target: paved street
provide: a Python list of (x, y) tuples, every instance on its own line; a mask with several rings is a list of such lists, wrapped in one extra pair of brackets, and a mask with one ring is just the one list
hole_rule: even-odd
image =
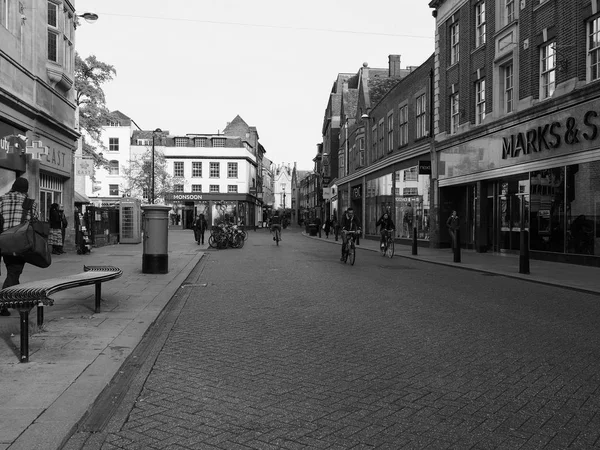
[(339, 262), (340, 246), (287, 231), (279, 248), (265, 231), (253, 233), (242, 250), (208, 251), (122, 369), (123, 379), (94, 408), (64, 449), (323, 449), (386, 448), (527, 449), (600, 448), (600, 298), (590, 294), (397, 257), (391, 260), (359, 248), (355, 267)]

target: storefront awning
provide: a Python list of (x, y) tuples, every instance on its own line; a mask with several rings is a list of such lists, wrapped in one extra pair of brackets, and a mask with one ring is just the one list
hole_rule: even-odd
[(74, 203), (91, 203), (90, 199), (85, 196), (86, 195), (81, 194), (76, 191), (74, 191)]

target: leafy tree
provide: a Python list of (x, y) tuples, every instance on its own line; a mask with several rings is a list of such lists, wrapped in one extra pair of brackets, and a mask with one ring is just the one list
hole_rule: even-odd
[[(124, 168), (123, 172), (125, 176), (125, 185), (120, 187), (126, 197), (141, 198), (146, 194), (150, 200), (152, 188), (152, 148), (147, 148), (144, 154), (130, 161), (128, 167)], [(155, 193), (155, 203), (164, 203), (166, 193), (171, 193), (173, 188), (172, 178), (167, 171), (167, 163), (164, 155), (160, 150), (155, 149), (154, 167), (155, 181), (154, 179)]]
[(76, 103), (79, 108), (79, 123), (81, 128), (85, 130), (92, 139), (92, 143), (84, 143), (83, 150), (85, 155), (92, 157), (97, 165), (106, 165), (107, 161), (96, 151), (98, 147), (104, 148), (100, 140), (102, 128), (111, 118), (110, 112), (106, 106), (105, 96), (102, 85), (112, 80), (116, 73), (115, 67), (100, 61), (92, 54), (83, 60), (76, 51), (75, 58), (75, 77)]

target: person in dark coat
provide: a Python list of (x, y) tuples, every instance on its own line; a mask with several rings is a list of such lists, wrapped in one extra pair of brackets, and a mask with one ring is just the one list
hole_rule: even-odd
[(331, 230), (332, 222), (331, 218), (327, 218), (325, 222), (324, 230), (326, 235), (327, 240)]
[(64, 244), (65, 240), (66, 230), (68, 226), (68, 221), (64, 212), (64, 206), (60, 204), (59, 209), (59, 213), (61, 221), (61, 244), (59, 248), (59, 252), (62, 253), (66, 253), (64, 250)]
[(456, 249), (457, 243), (457, 231), (460, 227), (460, 220), (455, 210), (453, 210), (451, 216), (449, 216), (446, 222), (446, 225), (450, 234), (452, 241), (452, 250)]
[(204, 214), (199, 214), (194, 222), (193, 226), (195, 237), (196, 242), (200, 245), (200, 244), (204, 244), (204, 240), (205, 232), (207, 228), (207, 222), (205, 218)]
[(323, 237), (322, 236), (322, 222), (320, 218), (321, 217), (315, 217), (314, 223), (315, 223), (317, 230), (319, 238)]
[(50, 207), (49, 213), (49, 217), (50, 233), (48, 239), (48, 244), (52, 246), (52, 254), (57, 255), (62, 254), (60, 248), (62, 244), (61, 217), (59, 211), (59, 206), (57, 203), (53, 203)]
[(340, 229), (339, 223), (336, 216), (334, 215), (333, 215), (331, 220), (333, 233), (334, 233), (335, 241), (338, 241)]

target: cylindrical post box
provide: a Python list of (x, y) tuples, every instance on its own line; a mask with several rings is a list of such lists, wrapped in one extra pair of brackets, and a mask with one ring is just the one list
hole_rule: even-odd
[(141, 207), (143, 211), (143, 250), (142, 273), (163, 274), (168, 273), (168, 212), (171, 208), (167, 206), (157, 205), (146, 205)]

